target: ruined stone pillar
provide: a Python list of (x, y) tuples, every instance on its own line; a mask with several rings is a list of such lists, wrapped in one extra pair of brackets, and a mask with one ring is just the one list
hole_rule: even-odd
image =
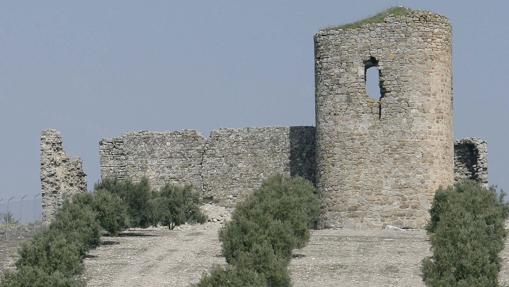
[(86, 175), (83, 170), (80, 158), (71, 159), (65, 154), (60, 133), (57, 130), (49, 129), (42, 132), (41, 139), (41, 172), (42, 196), (43, 222), (47, 223), (51, 221), (59, 208), (66, 199), (77, 193), (87, 191)]
[[(317, 153), (317, 185), (322, 197), (322, 222), (325, 227), (378, 227), (388, 224), (404, 227), (423, 228), (428, 217), (428, 210), (435, 192), (441, 186), (448, 186), (454, 183), (453, 160), (453, 124), (451, 47), (452, 35), (450, 24), (446, 17), (423, 11), (413, 11), (402, 7), (384, 12), (385, 17), (371, 18), (363, 22), (321, 30), (315, 36), (316, 122)], [(366, 71), (370, 68), (377, 69), (379, 74), (380, 97), (373, 99), (366, 93)]]
[(488, 161), (487, 163), (488, 151), (487, 142), (479, 138), (467, 138), (465, 139), (457, 140), (454, 147), (455, 155), (455, 182), (457, 183), (463, 181), (461, 180), (470, 179), (476, 181), (487, 187), (488, 185)]

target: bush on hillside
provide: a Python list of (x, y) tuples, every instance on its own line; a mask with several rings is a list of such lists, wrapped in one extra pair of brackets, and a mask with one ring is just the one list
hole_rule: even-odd
[(97, 190), (96, 189), (92, 206), (97, 215), (98, 224), (111, 235), (114, 236), (118, 235), (118, 233), (124, 230), (128, 227), (128, 217), (127, 206), (125, 202), (116, 194), (110, 192), (106, 190)]
[(7, 273), (3, 279), (0, 283), (0, 287), (84, 287), (85, 283), (75, 279), (71, 277), (66, 276), (58, 271), (52, 273), (48, 273), (42, 269), (38, 267), (25, 266), (20, 268), (14, 273)]
[(81, 204), (81, 198), (84, 197), (88, 198), (89, 194), (82, 193), (77, 195), (73, 198), (74, 202), (66, 201), (56, 215), (49, 227), (50, 230), (57, 231), (64, 235), (71, 242), (75, 242), (79, 246), (81, 256), (85, 255), (87, 251), (99, 245), (100, 241), (100, 227), (97, 221), (96, 214), (90, 205)]
[[(172, 226), (187, 222), (203, 222), (207, 219), (200, 211), (198, 206), (200, 197), (189, 187), (182, 188), (170, 186), (164, 187), (159, 195), (151, 190), (147, 180), (143, 179), (140, 183), (135, 184), (129, 181), (123, 181), (105, 180), (96, 186), (96, 193), (79, 193), (64, 203), (47, 229), (36, 235), (31, 241), (24, 243), (18, 251), (19, 257), (16, 263), (17, 272), (7, 274), (0, 284), (0, 287), (11, 287), (34, 286), (39, 287), (53, 286), (72, 287), (81, 286), (83, 282), (75, 280), (83, 270), (82, 259), (90, 249), (96, 247), (100, 242), (100, 231), (101, 227), (114, 236), (127, 227), (128, 223), (133, 227), (145, 227), (156, 224), (160, 221)], [(159, 210), (154, 209), (156, 201), (160, 203)], [(160, 215), (162, 219), (156, 218)]]
[(234, 266), (227, 266), (226, 268), (220, 267), (215, 267), (210, 274), (203, 277), (198, 284), (194, 285), (196, 287), (241, 287), (257, 287), (266, 286), (266, 280), (264, 276), (252, 270), (246, 269), (240, 269)]
[(192, 223), (202, 223), (206, 222), (207, 218), (200, 210), (199, 205), (201, 202), (200, 194), (194, 191), (191, 186), (184, 186), (170, 185), (168, 184), (163, 187), (155, 196), (153, 205), (155, 209), (155, 217), (159, 223), (172, 229), (176, 226), (178, 226), (187, 222)]
[(290, 258), (281, 257), (277, 257), (272, 246), (270, 246), (266, 241), (255, 244), (249, 252), (243, 252), (238, 254), (231, 264), (241, 270), (251, 270), (256, 272), (265, 278), (265, 284), (259, 286), (287, 287), (291, 286), (291, 280), (287, 269)]
[(72, 276), (78, 274), (82, 271), (82, 265), (81, 260), (88, 250), (98, 245), (100, 240), (99, 227), (96, 221), (96, 216), (91, 207), (82, 204), (90, 199), (88, 194), (74, 196), (75, 202), (66, 201), (55, 217), (48, 229), (36, 235), (31, 241), (24, 243), (18, 251), (19, 257), (16, 263), (17, 268), (31, 267), (40, 269), (49, 274), (51, 274), (57, 271), (66, 276)]
[(238, 204), (232, 216), (232, 220), (220, 231), (220, 238), (223, 248), (223, 254), (226, 258), (227, 262), (231, 262), (239, 254), (243, 252), (249, 252), (255, 244), (261, 244), (266, 240), (273, 248), (277, 257), (289, 258), (293, 249), (303, 247), (309, 239), (309, 228), (316, 223), (319, 213), (319, 203), (315, 189), (309, 181), (301, 178), (285, 178), (278, 175), (269, 179), (256, 191), (244, 201)]
[(132, 181), (128, 180), (105, 179), (95, 186), (95, 190), (105, 190), (117, 195), (127, 204), (127, 211), (129, 218), (129, 227), (138, 227), (145, 228), (154, 224), (155, 219), (153, 218), (152, 193), (150, 186), (147, 179), (143, 178), (139, 183), (133, 183)]
[(80, 248), (79, 243), (68, 239), (64, 233), (53, 229), (49, 229), (35, 236), (31, 241), (24, 243), (18, 251), (19, 257), (16, 263), (18, 270), (31, 270), (23, 268), (35, 268), (35, 270), (51, 274), (57, 272), (62, 275), (71, 277), (79, 273), (83, 270), (83, 266), (81, 262)]
[(222, 243), (222, 252), (228, 263), (232, 263), (240, 254), (252, 251), (255, 245), (267, 242), (272, 248), (276, 257), (289, 258), (293, 249), (297, 247), (298, 239), (293, 235), (293, 231), (289, 225), (284, 222), (275, 220), (270, 214), (266, 213), (263, 207), (258, 207), (253, 207), (248, 214), (239, 213), (234, 215), (231, 221), (227, 223), (221, 231), (219, 236)]
[(94, 200), (94, 193), (86, 192), (82, 192), (80, 193), (74, 194), (70, 199), (70, 203), (72, 203), (79, 206), (87, 208), (92, 208)]
[(73, 204), (92, 209), (96, 216), (96, 219), (101, 228), (107, 231), (109, 234), (114, 236), (128, 227), (128, 223), (127, 204), (116, 194), (104, 189), (99, 189), (92, 193), (88, 193), (88, 192), (76, 194), (72, 199)]
[(473, 181), (466, 181), (446, 189), (440, 189), (436, 192), (433, 204), (430, 211), (431, 219), (426, 229), (430, 237), (433, 255), (423, 260), (422, 266), (423, 278), (428, 286), (498, 286), (497, 277), (501, 267), (499, 253), (503, 250), (506, 234), (504, 223), (508, 216), (508, 206), (503, 201), (503, 196), (498, 196), (494, 188), (486, 188)]
[(309, 228), (316, 224), (319, 213), (319, 203), (315, 189), (311, 183), (301, 178), (287, 178), (280, 176), (275, 176), (264, 182), (261, 187), (243, 201), (238, 203), (231, 220), (221, 229), (219, 237), (222, 242), (222, 252), (229, 264), (225, 269), (216, 269), (210, 275), (204, 276), (198, 286), (256, 286), (289, 287), (291, 283), (287, 268), (293, 249), (303, 247), (309, 239)]

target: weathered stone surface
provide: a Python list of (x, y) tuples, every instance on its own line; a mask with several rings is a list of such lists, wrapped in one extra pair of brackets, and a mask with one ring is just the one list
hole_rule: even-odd
[(120, 137), (109, 140), (104, 139), (100, 141), (100, 152), (101, 178), (131, 179), (135, 182), (146, 176), (154, 188), (159, 188), (168, 183), (179, 184), (190, 184), (198, 188), (202, 187), (201, 166), (203, 151), (206, 140), (199, 132), (191, 130), (169, 132), (153, 132), (145, 131), (128, 133)]
[[(451, 27), (446, 17), (423, 11), (413, 11), (405, 15), (386, 17), (384, 23), (374, 23), (351, 29), (326, 29), (315, 34), (317, 183), (323, 202), (323, 221), (326, 226), (334, 227), (349, 226), (354, 227), (392, 225), (398, 226), (421, 227), (425, 224), (431, 200), (436, 188), (453, 184), (453, 127), (451, 65)], [(367, 95), (365, 83), (366, 69), (372, 66), (378, 66), (382, 98), (374, 100)]]
[[(487, 154), (485, 142), (474, 140), (458, 142), (454, 153), (451, 66), (451, 27), (447, 18), (428, 12), (410, 10), (402, 15), (389, 15), (380, 23), (369, 23), (357, 27), (324, 29), (315, 35), (316, 127), (277, 127), (230, 129), (219, 129), (212, 132), (208, 140), (195, 131), (169, 132), (144, 132), (130, 133), (111, 140), (101, 140), (101, 177), (140, 179), (145, 175), (156, 188), (166, 183), (191, 184), (203, 192), (204, 197), (228, 207), (259, 186), (264, 179), (274, 174), (300, 175), (316, 183), (321, 195), (323, 227), (377, 227), (388, 225), (419, 228), (424, 226), (433, 196), (438, 187), (451, 185), (460, 178), (471, 178), (487, 184)], [(379, 70), (381, 94), (380, 99), (372, 99), (366, 92), (366, 70), (371, 67)]]
[(458, 182), (465, 179), (469, 179), (477, 181), (487, 186), (488, 184), (488, 165), (487, 158), (488, 154), (486, 141), (478, 138), (467, 138), (467, 139), (456, 140), (454, 147), (455, 155), (454, 161), (455, 165), (454, 181)]
[(128, 178), (137, 181), (146, 176), (153, 187), (158, 188), (167, 183), (190, 184), (204, 192), (204, 197), (225, 206), (233, 206), (239, 198), (257, 188), (266, 178), (277, 174), (301, 176), (314, 181), (314, 127), (268, 127), (266, 128), (222, 129), (213, 131), (209, 140), (205, 139), (195, 131), (171, 132), (145, 132), (129, 133), (118, 138), (100, 141), (101, 169), (101, 177), (123, 179)]
[(266, 127), (264, 128), (219, 129), (212, 132), (205, 148), (202, 171), (204, 196), (213, 200), (224, 206), (234, 206), (235, 203), (260, 186), (263, 181), (269, 177), (278, 174), (290, 176), (301, 176), (314, 182), (314, 127)]
[(43, 222), (50, 222), (58, 209), (66, 199), (77, 193), (87, 191), (86, 175), (83, 170), (80, 158), (71, 159), (65, 154), (60, 133), (57, 130), (49, 129), (42, 132), (41, 139), (41, 169), (40, 174), (41, 178), (42, 192)]

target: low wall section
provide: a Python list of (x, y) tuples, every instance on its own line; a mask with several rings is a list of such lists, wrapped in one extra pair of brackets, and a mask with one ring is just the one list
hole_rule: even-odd
[(455, 161), (454, 159), (455, 167), (455, 183), (465, 179), (469, 179), (478, 181), (485, 185), (488, 185), (488, 165), (487, 158), (488, 154), (486, 141), (478, 138), (468, 138), (464, 139), (458, 140), (455, 143)]
[[(278, 174), (289, 176), (301, 176), (315, 183), (315, 127), (266, 127), (262, 128), (220, 129), (213, 131), (207, 140), (199, 132), (192, 130), (169, 132), (132, 132), (113, 139), (100, 141), (101, 178), (131, 179), (138, 182), (143, 177), (147, 177), (154, 188), (161, 188), (165, 183), (190, 184), (202, 192), (205, 199), (226, 206), (232, 206), (240, 199), (258, 187), (268, 177)], [(51, 221), (57, 210), (65, 199), (79, 192), (87, 192), (86, 179), (80, 158), (71, 159), (65, 154), (60, 133), (52, 128), (43, 132), (41, 136), (41, 171), (43, 218), (46, 222)], [(455, 182), (470, 178), (488, 185), (487, 148), (486, 141), (476, 138), (456, 140), (454, 147)]]
[[(315, 127), (264, 127), (260, 128), (222, 129), (213, 130), (207, 140), (199, 132), (192, 130), (165, 132), (131, 132), (116, 138), (100, 140), (101, 178), (131, 179), (137, 181), (146, 176), (153, 187), (160, 188), (166, 183), (181, 184), (190, 184), (202, 192), (205, 199), (216, 202), (224, 206), (232, 206), (247, 194), (260, 186), (265, 179), (273, 175), (279, 174), (291, 176), (301, 176), (315, 183)], [(480, 139), (471, 138), (455, 141), (455, 182), (468, 178), (487, 184), (487, 142)]]
[(206, 140), (199, 132), (192, 130), (185, 130), (172, 132), (151, 132), (145, 131), (128, 133), (112, 140), (100, 140), (100, 149), (101, 178), (130, 179), (137, 182), (146, 176), (153, 187), (160, 188), (166, 183), (181, 184), (191, 184), (196, 187), (202, 187), (201, 170), (201, 163)]
[(158, 188), (166, 183), (189, 184), (202, 191), (205, 198), (225, 206), (233, 206), (238, 199), (260, 186), (264, 179), (277, 174), (296, 176), (302, 176), (314, 182), (314, 127), (267, 127), (263, 128), (219, 129), (212, 132), (209, 139), (205, 139), (198, 132), (190, 130), (174, 132), (149, 132), (145, 131), (130, 133), (114, 139), (100, 140), (101, 178), (128, 178), (137, 181), (146, 176), (153, 187)]

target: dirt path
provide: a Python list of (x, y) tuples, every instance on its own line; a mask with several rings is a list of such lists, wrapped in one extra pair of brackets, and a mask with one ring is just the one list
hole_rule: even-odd
[[(424, 285), (420, 276), (420, 260), (429, 254), (429, 244), (424, 231), (376, 230), (321, 230), (313, 231), (309, 244), (304, 249), (294, 251), (294, 258), (289, 265), (294, 287), (358, 286), (362, 287), (407, 286), (418, 287)], [(85, 261), (88, 286), (94, 287), (161, 286), (188, 286), (199, 281), (203, 273), (208, 271), (215, 264), (224, 264), (224, 260), (221, 256), (217, 233), (221, 225), (217, 223), (208, 223), (204, 225), (184, 226), (179, 230), (155, 229), (138, 230), (127, 232), (124, 236), (115, 238), (104, 238), (107, 244), (93, 251)], [(506, 243), (506, 248), (503, 252), (503, 268), (501, 274), (501, 282), (507, 282), (509, 278), (509, 243)]]
[[(295, 256), (290, 265), (294, 287), (309, 286), (423, 286), (419, 268), (421, 259), (430, 252), (425, 233), (420, 231), (374, 230), (367, 231), (349, 230), (319, 230), (313, 232), (310, 243), (304, 249), (294, 251)], [(117, 287), (132, 286), (188, 286), (199, 281), (201, 275), (215, 264), (224, 264), (224, 260), (221, 256), (217, 233), (220, 227), (220, 223), (209, 223), (204, 225), (183, 226), (181, 230), (152, 229), (132, 231), (119, 238), (105, 238), (107, 244), (91, 252), (91, 256), (85, 262), (87, 270), (88, 286), (94, 287), (105, 286)]]
[(291, 263), (290, 267), (295, 287), (314, 286), (340, 286), (344, 287), (357, 286), (375, 286), (379, 287), (390, 286), (408, 286), (416, 287), (424, 285), (420, 276), (420, 262), (424, 256), (429, 255), (429, 248), (424, 231), (372, 230), (366, 231), (344, 230), (322, 230), (314, 231), (308, 245), (304, 249), (294, 251), (295, 257)]
[(86, 269), (85, 277), (88, 281), (87, 286), (93, 287), (106, 286), (116, 287), (135, 286), (188, 286), (192, 283), (198, 282), (204, 272), (208, 271), (213, 264), (224, 264), (224, 259), (220, 253), (220, 246), (217, 236), (220, 225), (219, 223), (209, 223), (202, 225), (186, 225), (177, 230), (170, 231), (164, 228), (136, 230), (127, 232), (121, 237), (111, 238), (105, 237), (106, 244), (92, 251), (85, 261)]

